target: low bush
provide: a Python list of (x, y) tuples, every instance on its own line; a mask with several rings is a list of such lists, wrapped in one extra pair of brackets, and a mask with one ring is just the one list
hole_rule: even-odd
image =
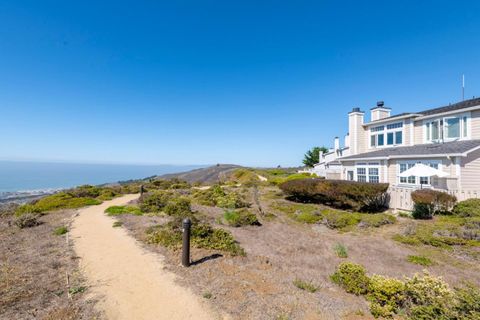
[(127, 206), (112, 206), (106, 209), (105, 212), (109, 216), (115, 216), (125, 214), (137, 215), (141, 215), (143, 214), (141, 210), (137, 207), (133, 206)]
[(453, 214), (457, 216), (464, 217), (480, 217), (480, 199), (470, 199), (463, 201), (459, 202), (454, 206), (453, 210)]
[[(432, 276), (426, 270), (421, 276), (417, 274), (412, 277), (401, 280), (375, 275), (367, 277), (362, 266), (351, 263), (343, 263), (338, 266), (336, 271), (331, 277), (334, 282), (345, 288), (348, 292), (365, 295), (370, 302), (370, 312), (376, 317), (392, 318), (400, 314), (411, 320), (417, 319), (430, 320), (442, 319), (446, 320), (477, 319), (480, 314), (480, 292), (479, 288), (471, 284), (458, 288), (451, 289), (441, 278)], [(358, 281), (355, 277), (360, 277), (362, 281)]]
[(341, 286), (348, 292), (353, 294), (360, 295), (367, 293), (368, 288), (369, 284), (369, 278), (367, 277), (365, 268), (361, 265), (349, 262), (342, 262), (337, 268), (335, 272), (331, 277), (332, 281)]
[(400, 308), (403, 304), (405, 299), (405, 285), (402, 281), (377, 275), (373, 275), (369, 281), (368, 292), (367, 299), (371, 302), (370, 309), (373, 316), (378, 317), (391, 317), (398, 312)]
[(306, 281), (296, 278), (293, 282), (294, 285), (298, 288), (302, 290), (309, 291), (307, 292), (313, 293), (317, 291), (320, 288), (312, 283), (313, 282)]
[(421, 265), (425, 266), (429, 266), (433, 264), (431, 260), (427, 257), (423, 256), (419, 256), (411, 255), (407, 257), (407, 260), (412, 263)]
[(315, 178), (316, 179), (306, 179), (287, 181), (279, 186), (292, 200), (304, 202), (324, 203), (342, 209), (352, 209), (356, 211), (367, 212), (377, 212), (386, 208), (388, 201), (388, 193), (387, 195), (388, 184), (381, 184), (367, 183), (339, 180), (327, 180)]
[(138, 203), (140, 210), (145, 213), (157, 212), (161, 212), (173, 196), (172, 192), (160, 191), (155, 191), (153, 192), (145, 193), (139, 198)]
[(393, 215), (380, 213), (378, 214), (362, 214), (361, 216), (361, 220), (358, 226), (361, 227), (378, 227), (389, 224), (394, 224), (397, 220)]
[(188, 182), (175, 178), (171, 178), (173, 179), (158, 179), (152, 180), (147, 183), (144, 184), (144, 188), (148, 190), (168, 190), (183, 189), (187, 189), (191, 188), (191, 186)]
[(63, 226), (61, 226), (57, 228), (53, 231), (53, 234), (59, 236), (67, 233), (68, 231), (67, 227)]
[(16, 211), (20, 205), (15, 203), (6, 203), (4, 204), (0, 204), (0, 217), (5, 216), (10, 216), (14, 215)]
[(242, 196), (236, 192), (232, 191), (227, 191), (219, 185), (215, 185), (210, 188), (206, 190), (198, 190), (194, 193), (194, 197), (199, 204), (210, 206), (217, 206), (223, 208), (235, 209), (238, 208), (247, 207), (248, 205), (244, 200)]
[(237, 169), (232, 172), (229, 178), (231, 182), (238, 183), (247, 186), (252, 186), (260, 183), (260, 180), (257, 173), (250, 169), (242, 168), (238, 169)]
[(250, 225), (255, 226), (259, 226), (261, 225), (256, 215), (252, 213), (246, 209), (239, 209), (235, 210), (226, 210), (224, 213), (223, 218), (226, 224), (234, 227), (238, 227)]
[(358, 214), (347, 212), (330, 210), (326, 210), (322, 212), (323, 218), (322, 223), (326, 225), (328, 228), (335, 229), (343, 229), (348, 227), (355, 226), (360, 223), (362, 217)]
[(119, 221), (115, 221), (112, 225), (113, 228), (117, 228), (123, 226), (123, 222)]
[[(245, 252), (234, 239), (231, 233), (225, 230), (214, 228), (206, 224), (193, 223), (191, 231), (191, 242), (193, 246), (200, 248), (224, 251), (233, 256), (244, 256)], [(170, 248), (177, 249), (181, 246), (182, 238), (181, 224), (177, 221), (173, 221), (164, 225), (152, 227), (146, 230), (148, 243), (158, 244)]]
[(299, 212), (299, 213), (295, 215), (294, 219), (297, 221), (302, 223), (313, 224), (320, 222), (323, 218), (322, 214), (317, 211), (313, 211), (315, 212)]
[(414, 209), (411, 215), (416, 219), (430, 219), (436, 214), (448, 214), (455, 204), (456, 202), (456, 197), (447, 193), (435, 190), (427, 189), (420, 189), (422, 190), (417, 190), (411, 193), (411, 197), (414, 203)]
[(185, 197), (176, 197), (178, 198), (173, 198), (169, 199), (165, 206), (163, 210), (167, 215), (174, 216), (186, 216), (190, 215), (191, 211), (191, 200)]
[(34, 227), (41, 224), (39, 220), (37, 219), (39, 215), (32, 213), (26, 213), (16, 217), (14, 221), (14, 224), (21, 229), (27, 228)]
[(86, 206), (99, 204), (102, 202), (99, 200), (94, 198), (82, 197), (75, 197), (68, 193), (61, 192), (48, 196), (44, 197), (38, 200), (28, 204), (19, 207), (16, 212), (16, 215), (21, 215), (27, 213), (42, 213), (55, 210), (62, 209), (74, 209)]

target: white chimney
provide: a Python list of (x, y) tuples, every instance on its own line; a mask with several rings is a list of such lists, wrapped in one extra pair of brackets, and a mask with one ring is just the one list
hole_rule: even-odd
[(382, 101), (378, 101), (377, 104), (377, 106), (373, 108), (371, 108), (371, 121), (374, 121), (389, 117), (391, 113), (391, 109), (384, 106), (384, 102)]
[(338, 155), (339, 149), (340, 151), (340, 146), (339, 137), (335, 137), (334, 142), (334, 150), (337, 155)]
[(350, 154), (352, 155), (360, 153), (360, 144), (364, 138), (364, 131), (363, 127), (364, 121), (364, 115), (365, 113), (358, 108), (353, 108), (349, 115), (349, 136), (350, 140), (349, 144), (350, 150)]
[(323, 150), (320, 150), (319, 153), (319, 163), (322, 163), (323, 161), (324, 155), (323, 154)]
[(350, 139), (349, 134), (347, 133), (344, 138), (344, 145), (347, 149), (349, 147)]

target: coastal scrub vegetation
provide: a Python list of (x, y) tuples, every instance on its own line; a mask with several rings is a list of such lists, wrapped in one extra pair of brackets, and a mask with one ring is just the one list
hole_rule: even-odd
[(294, 278), (293, 284), (298, 288), (302, 290), (304, 290), (311, 293), (315, 293), (319, 288), (318, 286), (314, 285), (311, 281), (307, 281), (297, 278), (295, 280)]
[(137, 207), (133, 206), (127, 206), (129, 205), (125, 206), (112, 206), (106, 209), (105, 212), (109, 216), (115, 216), (123, 214), (141, 215), (143, 214), (141, 210)]
[(480, 217), (480, 199), (470, 199), (463, 201), (459, 202), (454, 206), (453, 211), (452, 213), (457, 216), (462, 217)]
[(452, 288), (440, 277), (431, 276), (426, 270), (423, 275), (415, 274), (412, 278), (406, 277), (402, 280), (377, 275), (367, 276), (365, 267), (351, 262), (344, 262), (339, 265), (331, 277), (332, 281), (344, 288), (347, 292), (365, 296), (370, 303), (370, 310), (373, 316), (378, 317), (392, 318), (396, 315), (404, 315), (409, 319), (423, 319), (427, 320), (442, 319), (478, 319), (480, 315), (480, 289), (470, 283), (458, 288)]
[(328, 180), (315, 178), (317, 179), (307, 179), (288, 181), (279, 185), (283, 192), (288, 195), (290, 200), (301, 202), (314, 203), (320, 203), (342, 209), (349, 209), (362, 212), (378, 212), (386, 209), (388, 201), (388, 193), (387, 195), (388, 184), (378, 183), (379, 184), (339, 180)]
[(211, 206), (215, 206), (223, 208), (232, 209), (248, 207), (249, 205), (242, 196), (237, 192), (233, 191), (229, 191), (217, 184), (206, 190), (196, 190), (193, 196), (196, 202), (202, 205)]
[[(194, 247), (221, 251), (226, 252), (233, 256), (244, 256), (245, 252), (235, 240), (230, 232), (222, 229), (216, 228), (204, 223), (193, 223), (191, 231), (191, 242)], [(172, 221), (165, 224), (151, 227), (146, 231), (147, 237), (147, 242), (153, 244), (159, 244), (168, 248), (175, 249), (179, 249), (182, 241), (182, 233), (181, 220), (177, 221)]]
[(233, 209), (225, 210), (223, 217), (225, 224), (235, 227), (248, 226), (248, 225), (255, 226), (259, 226), (261, 225), (256, 215), (247, 209), (243, 208), (242, 209), (232, 210)]

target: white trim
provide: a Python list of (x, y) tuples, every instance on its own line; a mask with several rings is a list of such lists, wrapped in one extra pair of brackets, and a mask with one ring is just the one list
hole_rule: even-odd
[(410, 146), (413, 146), (414, 144), (414, 125), (415, 121), (412, 119), (411, 118), (409, 125), (410, 123)]
[(415, 113), (408, 113), (410, 114), (394, 116), (388, 118), (376, 120), (377, 121), (372, 121), (368, 123), (362, 124), (365, 126), (375, 125), (385, 123), (385, 122), (396, 121), (409, 118), (413, 118), (416, 117), (421, 116), (421, 114)]
[[(464, 112), (458, 113), (458, 112), (448, 116), (439, 116), (430, 118), (422, 121), (423, 142), (424, 144), (445, 142), (458, 141), (471, 140), (472, 135), (471, 134), (472, 129), (471, 112)], [(447, 119), (451, 119), (454, 118), (459, 118), (459, 138), (449, 138), (446, 136), (448, 127), (447, 123)], [(440, 135), (440, 128), (443, 139), (432, 140), (432, 127), (431, 122), (442, 121), (443, 123), (443, 127), (438, 127)], [(463, 120), (466, 116), (467, 123), (466, 121), (467, 131), (467, 136), (463, 137), (464, 129), (464, 124)], [(430, 140), (427, 140), (427, 124), (430, 124), (428, 128)]]
[[(379, 126), (384, 127), (382, 131), (371, 131), (371, 129), (378, 126), (373, 126), (366, 127), (367, 133), (368, 131), (367, 138), (367, 149), (371, 150), (387, 148), (401, 146), (405, 146), (408, 144), (405, 140), (405, 130), (406, 132), (405, 125), (406, 125), (404, 120), (400, 121), (390, 121), (380, 125)], [(401, 136), (402, 144), (396, 144), (396, 132), (402, 132), (402, 138)], [(398, 123), (402, 123), (401, 128), (386, 129), (389, 124), (395, 124)], [(389, 132), (394, 134), (393, 139), (394, 144), (388, 145), (388, 136)], [(383, 146), (378, 146), (378, 135), (381, 134), (384, 136)], [(375, 146), (371, 146), (371, 137), (376, 135), (375, 142)]]

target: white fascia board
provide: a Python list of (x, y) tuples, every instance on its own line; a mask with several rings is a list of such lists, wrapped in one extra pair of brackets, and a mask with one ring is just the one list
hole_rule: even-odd
[(477, 150), (480, 149), (480, 145), (478, 146), (473, 148), (463, 153), (461, 156), (466, 157), (468, 154)]
[(336, 160), (340, 162), (345, 161), (357, 161), (380, 160), (388, 160), (388, 157), (367, 157), (365, 158), (361, 158), (345, 159), (339, 158)]
[(395, 116), (387, 118), (377, 120), (362, 124), (364, 125), (362, 126), (369, 126), (374, 125), (401, 120), (409, 118), (413, 118), (421, 116), (421, 114), (411, 113), (412, 114), (408, 114), (399, 116)]

